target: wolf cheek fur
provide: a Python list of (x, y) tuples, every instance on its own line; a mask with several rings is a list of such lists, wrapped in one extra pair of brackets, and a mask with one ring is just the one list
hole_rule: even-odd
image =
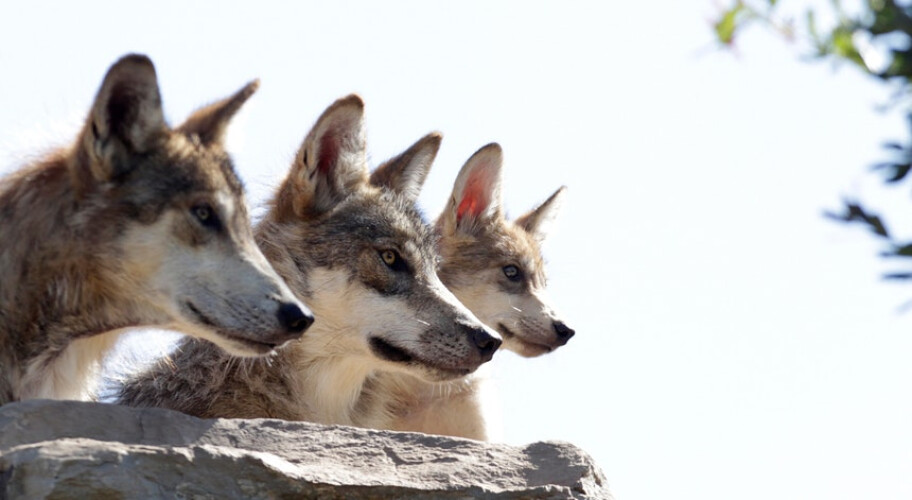
[(230, 97), (197, 111), (180, 127), (171, 130), (164, 121), (154, 65), (145, 56), (129, 55), (113, 64), (104, 79), (88, 117), (74, 145), (8, 176), (0, 185), (0, 341), (0, 403), (27, 398), (86, 398), (91, 391), (89, 381), (95, 368), (123, 329), (136, 326), (164, 326), (207, 339), (237, 355), (261, 355), (302, 334), (313, 318), (272, 269), (254, 243), (240, 182), (221, 143), (229, 120), (258, 87), (255, 81)]

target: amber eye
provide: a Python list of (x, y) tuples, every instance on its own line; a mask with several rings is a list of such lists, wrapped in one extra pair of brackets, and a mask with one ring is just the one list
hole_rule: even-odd
[(384, 250), (379, 253), (381, 257), (386, 266), (393, 267), (398, 259), (396, 252), (392, 250)]
[(392, 271), (397, 272), (411, 272), (411, 271), (406, 261), (397, 251), (389, 249), (384, 250), (378, 250), (378, 254), (383, 263)]
[(514, 265), (507, 265), (502, 268), (504, 274), (509, 280), (514, 281), (518, 281), (522, 278), (521, 273), (518, 268)]

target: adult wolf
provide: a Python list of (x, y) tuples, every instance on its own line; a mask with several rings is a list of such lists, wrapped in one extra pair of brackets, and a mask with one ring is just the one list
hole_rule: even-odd
[(6, 177), (0, 187), (0, 403), (31, 398), (85, 398), (92, 391), (89, 382), (94, 370), (124, 328), (159, 325), (209, 340), (230, 352), (244, 356), (261, 355), (302, 334), (313, 318), (269, 265), (253, 241), (241, 185), (221, 144), (229, 120), (258, 87), (255, 81), (232, 96), (196, 111), (182, 126), (171, 130), (164, 121), (154, 65), (143, 55), (127, 55), (115, 63), (107, 73), (76, 142)]
[[(502, 334), (505, 348), (527, 357), (539, 356), (563, 345), (576, 333), (560, 319), (545, 297), (545, 276), (540, 244), (547, 234), (547, 226), (555, 215), (565, 188), (560, 188), (541, 205), (513, 221), (508, 221), (503, 214), (501, 198), (502, 149), (495, 143), (479, 149), (463, 166), (455, 182), (451, 198), (436, 224), (442, 261), (439, 273), (444, 284), (482, 321)], [(379, 373), (366, 383), (362, 403), (364, 417), (371, 419), (360, 423), (369, 427), (459, 436), (482, 440), (490, 436), (480, 401), (483, 379), (475, 375), (443, 383), (430, 383), (401, 373)], [(421, 161), (432, 161), (438, 150), (429, 149), (421, 154), (404, 155), (379, 167), (372, 175), (372, 183), (382, 185), (393, 179), (426, 170)]]
[[(202, 417), (270, 417), (333, 424), (359, 425), (364, 419), (359, 406), (365, 381), (377, 371), (400, 371), (428, 381), (443, 381), (465, 376), (490, 359), (501, 343), (495, 332), (485, 327), (445, 288), (436, 275), (435, 231), (422, 220), (414, 202), (427, 171), (389, 179), (389, 187), (381, 188), (369, 184), (363, 123), (363, 101), (353, 94), (334, 103), (321, 115), (297, 152), (289, 175), (281, 184), (268, 212), (255, 230), (258, 243), (279, 274), (312, 307), (318, 319), (306, 337), (291, 343), (268, 360), (234, 359), (204, 343), (188, 339), (182, 342), (172, 356), (124, 384), (118, 402), (129, 405), (166, 407)], [(440, 136), (432, 133), (424, 141), (439, 144)]]

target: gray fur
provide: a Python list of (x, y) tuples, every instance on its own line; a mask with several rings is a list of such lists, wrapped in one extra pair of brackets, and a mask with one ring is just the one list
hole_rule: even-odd
[[(567, 328), (561, 336), (557, 330), (565, 327), (556, 314), (538, 295), (545, 290), (546, 279), (540, 245), (564, 188), (560, 188), (544, 203), (514, 221), (508, 221), (503, 215), (500, 196), (502, 152), (498, 144), (489, 144), (478, 151), (466, 162), (455, 181), (451, 199), (435, 224), (440, 236), (438, 247), (442, 257), (439, 275), (446, 286), (481, 319), (504, 336), (504, 347), (525, 356), (541, 355), (564, 345), (573, 333)], [(482, 440), (491, 438), (480, 398), (484, 379), (473, 375), (443, 383), (431, 383), (403, 373), (376, 373), (366, 384), (358, 404), (363, 415), (371, 416), (370, 425), (376, 428), (450, 435)], [(504, 266), (516, 266), (518, 279), (509, 279), (504, 272)]]
[[(407, 372), (427, 380), (446, 380), (466, 375), (490, 358), (490, 349), (486, 356), (472, 338), (485, 337), (495, 349), (500, 342), (445, 290), (437, 277), (436, 235), (415, 207), (411, 192), (421, 186), (409, 181), (397, 182), (395, 188), (377, 188), (368, 182), (361, 116), (363, 104), (356, 95), (338, 100), (324, 112), (300, 148), (288, 177), (280, 186), (268, 213), (254, 231), (261, 249), (289, 286), (312, 306), (318, 320), (306, 336), (265, 359), (234, 360), (203, 343), (185, 340), (174, 354), (128, 381), (120, 391), (119, 402), (126, 405), (167, 407), (202, 417), (270, 417), (362, 426), (367, 419), (356, 404), (371, 373), (387, 370)], [(382, 257), (387, 250), (395, 252), (394, 264), (384, 262)]]
[[(248, 255), (247, 249), (254, 248), (241, 186), (230, 159), (217, 139), (203, 145), (198, 134), (226, 125), (233, 111), (207, 121), (208, 126), (186, 131), (171, 130), (163, 120), (155, 70), (146, 56), (129, 55), (114, 63), (106, 76), (83, 128), (72, 148), (60, 150), (4, 179), (0, 185), (0, 376), (0, 404), (26, 397), (75, 397), (83, 394), (92, 368), (112, 345), (118, 329), (137, 326), (167, 326), (233, 346), (237, 335), (264, 342), (280, 328), (274, 312), (262, 311), (245, 321), (246, 330), (236, 331), (219, 319), (205, 322), (183, 310), (189, 306), (217, 318), (215, 312), (229, 307), (264, 306), (263, 293), (271, 295), (270, 301), (299, 304), (258, 253)], [(196, 281), (195, 269), (171, 262), (157, 262), (154, 256), (170, 252), (215, 256), (238, 264), (233, 272)], [(262, 286), (256, 292), (239, 290), (231, 297), (189, 293), (240, 277)], [(202, 200), (209, 205), (210, 221), (221, 220), (219, 232), (202, 227), (191, 212)], [(194, 115), (198, 118), (223, 109), (215, 105)], [(237, 347), (236, 353), (255, 354), (249, 347)], [(235, 112), (252, 89), (236, 101)], [(96, 337), (91, 343), (74, 343)]]

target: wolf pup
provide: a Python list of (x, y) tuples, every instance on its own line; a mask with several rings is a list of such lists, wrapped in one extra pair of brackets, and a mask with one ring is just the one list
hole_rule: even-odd
[(124, 328), (159, 325), (212, 341), (237, 356), (263, 355), (291, 339), (299, 338), (313, 318), (269, 265), (253, 240), (241, 185), (222, 143), (229, 120), (258, 87), (255, 81), (232, 96), (197, 111), (182, 126), (171, 130), (164, 121), (154, 65), (143, 55), (127, 55), (110, 68), (75, 144), (6, 177), (0, 184), (0, 403), (31, 398), (84, 398), (90, 396), (92, 374)]
[[(414, 204), (427, 170), (389, 179), (389, 188), (378, 188), (369, 184), (363, 123), (363, 101), (353, 94), (334, 103), (320, 117), (298, 151), (288, 177), (282, 182), (267, 214), (255, 230), (258, 243), (279, 274), (313, 308), (318, 320), (305, 337), (292, 343), (267, 360), (233, 358), (207, 344), (189, 339), (183, 341), (169, 360), (159, 362), (124, 385), (118, 402), (129, 405), (165, 407), (202, 417), (268, 417), (333, 424), (357, 425), (365, 419), (358, 405), (366, 379), (378, 371), (401, 371), (427, 381), (444, 381), (466, 376), (491, 358), (501, 342), (496, 333), (482, 325), (443, 285), (436, 274), (435, 232), (422, 219)], [(439, 144), (440, 136), (432, 133), (425, 141)]]
[[(485, 323), (500, 332), (504, 340), (503, 346), (528, 358), (550, 352), (566, 343), (575, 333), (557, 315), (544, 296), (546, 279), (539, 245), (556, 213), (565, 188), (561, 188), (539, 206), (512, 222), (506, 220), (501, 209), (501, 179), (502, 151), (498, 144), (490, 144), (477, 151), (464, 165), (455, 182), (451, 199), (436, 224), (442, 261), (439, 273), (442, 280), (455, 296)], [(365, 386), (363, 405), (373, 407), (362, 412), (374, 419), (366, 425), (378, 428), (449, 435), (486, 440), (489, 434), (480, 403), (482, 379), (473, 375), (454, 381), (433, 384), (400, 373), (382, 373), (371, 378)], [(383, 185), (390, 179), (427, 169), (419, 162), (432, 161), (437, 151), (433, 149), (382, 165), (372, 175), (372, 183)]]

